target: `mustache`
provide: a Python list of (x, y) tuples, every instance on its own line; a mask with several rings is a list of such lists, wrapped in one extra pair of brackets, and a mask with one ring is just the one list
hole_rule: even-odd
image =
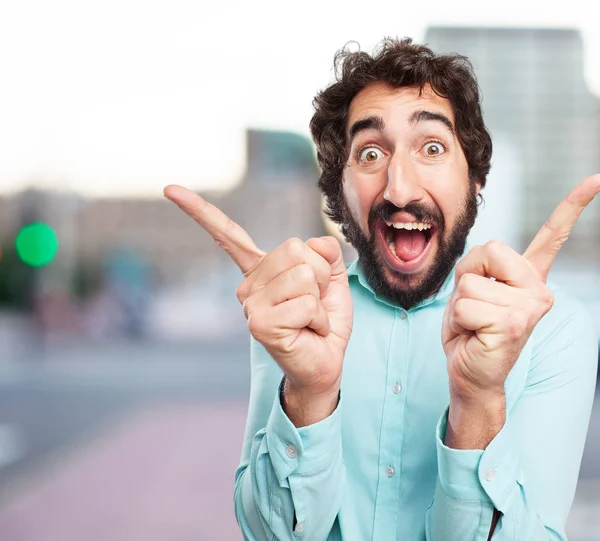
[(388, 221), (398, 212), (403, 211), (411, 214), (415, 217), (416, 221), (431, 223), (437, 227), (440, 232), (444, 230), (444, 217), (438, 208), (430, 208), (418, 203), (410, 203), (404, 207), (400, 208), (388, 201), (386, 201), (372, 208), (369, 214), (368, 225), (369, 223), (369, 230), (373, 231), (374, 222), (378, 220)]

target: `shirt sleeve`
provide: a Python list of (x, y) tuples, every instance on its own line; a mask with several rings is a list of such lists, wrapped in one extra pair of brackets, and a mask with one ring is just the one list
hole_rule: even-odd
[(283, 411), (279, 398), (282, 372), (261, 345), (253, 340), (250, 402), (241, 461), (235, 476), (234, 511), (245, 540), (326, 540), (337, 516), (342, 500), (345, 471), (342, 459), (341, 412), (343, 401), (340, 397), (336, 410), (327, 418), (315, 424), (297, 429)]
[[(590, 318), (580, 305), (560, 292), (555, 294), (555, 307), (539, 324), (523, 391), (508, 412), (506, 423), (485, 450), (455, 450), (444, 445), (447, 410), (437, 425), (438, 479), (433, 501), (427, 513), (426, 528), (428, 541), (460, 541), (464, 540), (487, 541), (494, 509), (502, 514), (492, 537), (492, 541), (566, 541), (565, 524), (574, 496), (594, 396), (598, 358), (598, 337)], [(555, 312), (558, 299), (560, 309)]]

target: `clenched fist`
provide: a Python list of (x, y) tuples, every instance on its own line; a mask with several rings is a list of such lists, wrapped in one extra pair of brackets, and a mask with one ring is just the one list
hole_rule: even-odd
[(285, 400), (286, 412), (297, 426), (311, 424), (329, 415), (335, 407), (339, 390), (344, 354), (352, 330), (353, 308), (346, 271), (339, 242), (332, 237), (312, 238), (305, 243), (298, 239), (290, 239), (274, 250), (266, 254), (257, 247), (246, 231), (215, 207), (194, 193), (180, 186), (171, 185), (165, 188), (165, 196), (175, 203), (205, 229), (230, 256), (246, 277), (237, 289), (237, 296), (243, 308), (251, 335), (264, 346), (286, 375)]
[(474, 247), (457, 266), (455, 276), (455, 289), (446, 307), (442, 330), (442, 340), (447, 359), (447, 366), (450, 383), (450, 408), (446, 443), (457, 448), (484, 448), (500, 429), (505, 421), (504, 382), (537, 323), (552, 308), (553, 296), (545, 282), (556, 255), (567, 239), (580, 214), (600, 190), (600, 175), (593, 175), (577, 185), (559, 205), (522, 255), (498, 241), (492, 241), (483, 246)]
[(453, 392), (467, 398), (482, 392), (503, 393), (504, 381), (535, 326), (553, 305), (553, 294), (546, 285), (546, 279), (556, 256), (582, 212), (600, 190), (600, 175), (595, 175), (578, 184), (559, 205), (522, 255), (498, 241), (492, 241), (483, 246), (474, 247), (457, 266), (455, 277), (455, 290), (446, 308), (442, 333), (442, 340), (448, 361), (448, 371)]

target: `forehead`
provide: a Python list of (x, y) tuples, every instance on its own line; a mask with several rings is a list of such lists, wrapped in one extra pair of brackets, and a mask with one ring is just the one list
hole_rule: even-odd
[(387, 127), (397, 124), (406, 123), (414, 111), (424, 109), (429, 111), (442, 113), (455, 123), (454, 113), (449, 100), (438, 95), (427, 84), (423, 89), (421, 96), (418, 87), (409, 87), (395, 88), (383, 82), (377, 82), (369, 85), (359, 92), (353, 99), (350, 106), (346, 130), (356, 121), (370, 116), (377, 115), (382, 117)]

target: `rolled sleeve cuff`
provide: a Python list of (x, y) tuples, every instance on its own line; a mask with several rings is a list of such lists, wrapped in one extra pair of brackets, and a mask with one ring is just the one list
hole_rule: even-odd
[(491, 502), (501, 513), (506, 513), (517, 490), (517, 483), (523, 483), (522, 472), (508, 420), (490, 443), (485, 450), (460, 450), (450, 448), (443, 443), (446, 431), (448, 408), (439, 420), (436, 431), (439, 482), (447, 495), (455, 499), (467, 501)]
[(268, 448), (275, 473), (281, 487), (287, 484), (286, 480), (291, 474), (306, 475), (314, 474), (329, 468), (337, 455), (341, 453), (341, 413), (342, 401), (341, 394), (336, 408), (330, 416), (315, 424), (297, 429), (286, 415), (281, 405), (280, 396), (281, 385), (269, 417), (266, 428), (266, 436)]

